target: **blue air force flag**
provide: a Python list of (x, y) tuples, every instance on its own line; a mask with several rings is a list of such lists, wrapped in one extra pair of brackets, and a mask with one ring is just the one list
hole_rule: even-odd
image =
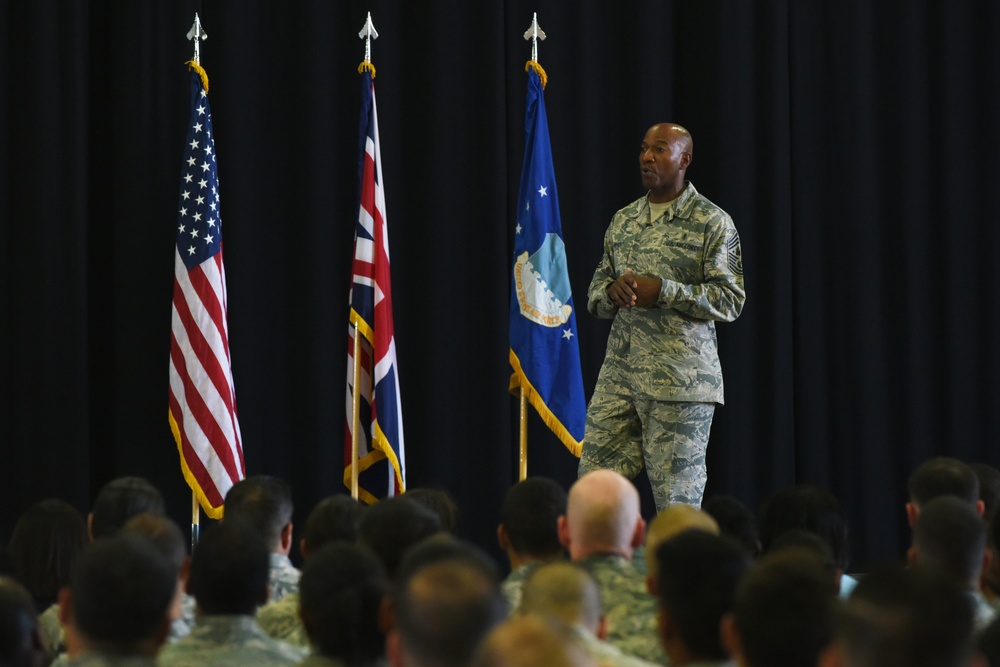
[(529, 72), (526, 112), (526, 144), (520, 184), (515, 232), (510, 311), (510, 362), (513, 370), (509, 389), (513, 394), (523, 387), (530, 402), (548, 426), (575, 456), (580, 456), (585, 422), (586, 404), (584, 396), (574, 307), (568, 275), (542, 85), (538, 73), (533, 68)]

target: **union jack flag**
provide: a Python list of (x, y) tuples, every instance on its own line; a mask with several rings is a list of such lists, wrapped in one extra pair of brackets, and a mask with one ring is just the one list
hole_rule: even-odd
[(177, 233), (169, 373), (169, 421), (179, 452), (183, 474), (207, 514), (213, 518), (221, 518), (225, 495), (231, 486), (246, 476), (230, 360), (226, 284), (222, 247), (220, 196), (212, 122), (207, 93), (207, 76), (203, 85), (200, 67), (191, 72), (192, 103), (181, 181)]
[(359, 151), (360, 191), (355, 237), (350, 298), (350, 323), (361, 333), (360, 385), (361, 409), (358, 461), (352, 460), (352, 414), (354, 327), (349, 325), (344, 483), (349, 486), (354, 464), (359, 468), (359, 498), (369, 503), (401, 493), (405, 490), (405, 457), (400, 395), (392, 312), (389, 251), (375, 95), (372, 75), (366, 70), (362, 74), (362, 98)]

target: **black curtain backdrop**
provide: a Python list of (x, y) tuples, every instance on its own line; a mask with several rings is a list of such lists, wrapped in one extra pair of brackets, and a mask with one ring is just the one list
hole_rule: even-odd
[[(923, 1), (827, 0), (577, 2), (572, 0), (265, 2), (257, 0), (2, 0), (0, 19), (0, 286), (0, 538), (5, 541), (19, 513), (41, 497), (61, 496), (86, 512), (99, 487), (116, 475), (142, 474), (164, 490), (173, 518), (186, 525), (191, 501), (167, 422), (167, 376), (176, 210), (188, 105), (187, 33), (197, 10), (208, 34), (201, 60), (209, 74), (222, 194), (232, 358), (248, 473), (274, 473), (292, 482), (300, 527), (313, 503), (341, 492), (347, 341), (347, 298), (357, 190), (360, 29), (369, 10), (381, 36), (373, 46), (389, 229), (409, 486), (447, 487), (461, 503), (463, 535), (491, 549), (502, 495), (516, 477), (517, 403), (508, 393), (507, 328), (513, 212), (522, 157), (528, 26), (535, 10), (547, 35), (539, 56), (550, 77), (546, 100), (588, 397), (603, 358), (609, 325), (582, 312), (605, 228), (615, 210), (641, 195), (636, 150), (646, 127), (664, 119), (683, 123), (696, 139), (690, 180), (734, 217), (743, 242), (748, 302), (740, 320), (718, 327), (728, 403), (717, 412), (709, 453), (709, 493), (732, 494), (753, 508), (770, 493), (795, 481), (820, 484), (842, 499), (852, 524), (853, 570), (902, 554), (909, 541), (903, 513), (906, 475), (923, 459), (939, 454), (999, 465), (998, 241), (1000, 5), (973, 0)], [(577, 462), (531, 414), (529, 472), (572, 483)]]

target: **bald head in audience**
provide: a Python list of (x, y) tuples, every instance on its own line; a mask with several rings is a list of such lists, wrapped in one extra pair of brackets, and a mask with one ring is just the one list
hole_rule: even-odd
[(493, 630), (478, 648), (471, 663), (472, 667), (596, 667), (596, 663), (585, 652), (568, 631), (557, 623), (535, 615), (514, 616)]
[(601, 594), (598, 584), (588, 572), (579, 566), (568, 562), (553, 562), (539, 567), (525, 580), (520, 612), (554, 618), (570, 626), (582, 626), (594, 635), (603, 638), (605, 631), (605, 626), (601, 603)]
[(632, 550), (642, 544), (645, 531), (645, 523), (640, 514), (640, 501), (638, 492), (630, 481), (618, 473), (608, 470), (598, 470), (586, 474), (576, 481), (569, 491), (566, 514), (559, 519), (559, 534), (562, 544), (569, 551), (572, 561), (581, 560), (593, 554), (614, 553), (631, 560)]

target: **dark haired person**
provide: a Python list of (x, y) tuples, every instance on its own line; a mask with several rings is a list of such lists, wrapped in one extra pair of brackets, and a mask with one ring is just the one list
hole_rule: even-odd
[(301, 618), (312, 649), (311, 654), (301, 663), (301, 667), (370, 667), (377, 664), (384, 664), (385, 650), (385, 638), (379, 624), (380, 608), (389, 591), (389, 584), (383, 569), (375, 556), (362, 548), (347, 543), (330, 543), (311, 555), (303, 568), (299, 594)]
[(521, 592), (525, 579), (539, 564), (563, 559), (563, 550), (558, 533), (558, 518), (566, 512), (567, 493), (556, 481), (543, 477), (530, 477), (512, 486), (506, 494), (501, 507), (501, 519), (497, 529), (498, 544), (507, 556), (512, 571), (502, 583), (502, 589), (511, 613), (516, 612), (520, 603)]
[(196, 598), (198, 614), (190, 635), (163, 648), (158, 658), (160, 667), (196, 667), (204, 664), (238, 667), (257, 665), (264, 667), (293, 665), (305, 656), (300, 649), (271, 638), (260, 628), (255, 619), (257, 608), (267, 600), (270, 550), (255, 529), (241, 521), (230, 518), (206, 531), (192, 557), (187, 591)]
[(297, 590), (300, 571), (292, 565), (289, 556), (293, 542), (293, 530), (292, 517), (294, 508), (290, 486), (282, 479), (268, 475), (256, 475), (237, 482), (227, 493), (224, 506), (224, 520), (240, 520), (251, 526), (264, 541), (270, 550), (268, 596), (269, 601), (277, 601)]
[(132, 476), (127, 476), (114, 479), (106, 484), (99, 492), (88, 518), (88, 528), (91, 541), (95, 541), (116, 535), (130, 518), (143, 513), (150, 513), (161, 516), (165, 514), (164, 500), (159, 490), (144, 478)]
[(721, 667), (728, 664), (728, 655), (720, 640), (720, 623), (722, 618), (733, 610), (737, 588), (752, 563), (740, 543), (702, 530), (693, 529), (681, 533), (661, 544), (656, 553), (659, 574), (660, 630), (662, 643), (673, 667)]
[(985, 505), (980, 499), (979, 479), (972, 467), (957, 459), (946, 457), (936, 457), (927, 460), (915, 469), (908, 479), (909, 502), (905, 504), (910, 527), (914, 526), (923, 505), (940, 496), (955, 496), (966, 502), (977, 511), (980, 516), (984, 515)]
[(22, 585), (7, 576), (0, 576), (0, 664), (4, 667), (40, 667), (45, 659), (45, 652), (38, 629), (38, 622), (32, 597)]
[(60, 590), (68, 584), (74, 564), (88, 542), (87, 525), (81, 514), (71, 505), (59, 499), (46, 499), (28, 508), (20, 517), (12, 532), (8, 546), (17, 576), (32, 596), (39, 615), (39, 626), (48, 662), (66, 650), (64, 632), (59, 619), (58, 596)]
[(93, 667), (123, 665), (142, 667), (153, 665), (155, 656), (168, 635), (170, 624), (169, 610), (176, 594), (177, 575), (173, 566), (143, 535), (121, 534), (101, 539), (88, 547), (76, 563), (69, 587), (61, 593), (61, 610), (63, 623), (66, 628), (70, 659), (68, 664), (74, 667)]
[[(307, 564), (315, 552), (328, 544), (339, 543), (353, 543), (357, 538), (361, 516), (366, 506), (346, 495), (336, 495), (327, 498), (317, 504), (307, 519), (304, 534), (300, 542), (300, 551)], [(309, 640), (300, 618), (300, 596), (297, 590), (276, 601), (265, 604), (257, 613), (257, 620), (263, 630), (271, 637), (303, 647), (308, 647)]]

